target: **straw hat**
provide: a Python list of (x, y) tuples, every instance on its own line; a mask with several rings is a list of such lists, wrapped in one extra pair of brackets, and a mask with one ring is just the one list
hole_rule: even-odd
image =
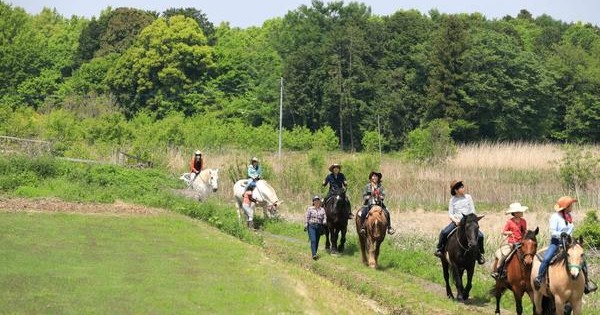
[(456, 191), (459, 187), (463, 185), (463, 181), (458, 181), (454, 180), (456, 181), (452, 181), (450, 187), (450, 192), (452, 196), (456, 195)]
[(333, 170), (336, 166), (337, 167), (341, 170), (341, 165), (336, 163), (332, 164), (331, 164), (328, 169), (329, 169), (330, 172), (333, 172)]
[(312, 198), (313, 203), (316, 199), (317, 200), (321, 201), (321, 200), (320, 196), (316, 195)]
[(257, 157), (253, 157), (251, 160), (251, 162), (259, 162), (258, 158)]
[(369, 178), (367, 179), (371, 180), (371, 177), (374, 175), (376, 175), (378, 178), (380, 182), (382, 179), (382, 173), (377, 172), (373, 171), (371, 171), (369, 175)]
[(578, 200), (573, 198), (569, 196), (563, 196), (558, 199), (557, 202), (554, 207), (555, 211), (561, 211), (567, 208), (573, 204), (574, 203), (578, 201)]
[(506, 212), (506, 214), (508, 214), (520, 212), (524, 212), (529, 208), (525, 206), (523, 206), (517, 202), (518, 203), (514, 203), (510, 204), (509, 208)]

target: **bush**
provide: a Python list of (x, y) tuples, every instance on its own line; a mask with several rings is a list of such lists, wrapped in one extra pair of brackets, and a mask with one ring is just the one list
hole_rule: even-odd
[(568, 189), (577, 191), (579, 189), (585, 189), (590, 181), (598, 177), (598, 167), (600, 164), (600, 159), (594, 156), (594, 154), (589, 150), (579, 146), (567, 145), (564, 148), (564, 155), (559, 165), (559, 174), (562, 182)]
[(591, 247), (598, 248), (600, 247), (600, 222), (598, 219), (595, 211), (588, 211), (582, 225), (575, 230), (575, 237), (583, 236), (584, 243)]
[(380, 142), (379, 133), (375, 131), (368, 131), (364, 133), (362, 138), (361, 143), (363, 147), (363, 151), (368, 152), (376, 152), (380, 151)]
[(450, 135), (451, 130), (447, 122), (440, 119), (432, 121), (424, 127), (418, 128), (408, 133), (407, 146), (403, 153), (405, 158), (410, 161), (421, 163), (430, 163), (435, 164), (444, 162), (456, 153), (456, 146)]

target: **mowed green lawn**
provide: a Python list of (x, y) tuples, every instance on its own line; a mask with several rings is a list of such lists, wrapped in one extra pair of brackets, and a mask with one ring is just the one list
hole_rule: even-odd
[(274, 262), (266, 257), (259, 247), (249, 245), (198, 222), (179, 215), (165, 214), (154, 216), (123, 216), (10, 212), (0, 212), (0, 313), (103, 314), (231, 314), (366, 313), (373, 312), (357, 302), (357, 296), (338, 288), (331, 283), (301, 268)]

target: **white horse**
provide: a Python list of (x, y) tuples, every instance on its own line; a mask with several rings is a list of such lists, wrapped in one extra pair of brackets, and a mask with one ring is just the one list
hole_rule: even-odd
[[(262, 207), (266, 218), (271, 218), (276, 216), (278, 206), (283, 202), (279, 200), (274, 189), (264, 180), (260, 180), (256, 182), (256, 187), (253, 191), (252, 198), (256, 200), (256, 205)], [(242, 215), (246, 217), (246, 221), (253, 221), (253, 211), (247, 214), (242, 207), (243, 195), (246, 189), (248, 183), (248, 179), (238, 180), (234, 185), (233, 191), (238, 211), (238, 218), (241, 220)]]
[(184, 180), (189, 187), (198, 193), (198, 200), (201, 201), (205, 199), (212, 193), (216, 192), (218, 189), (218, 169), (204, 169), (194, 178), (193, 173), (185, 173), (179, 178)]

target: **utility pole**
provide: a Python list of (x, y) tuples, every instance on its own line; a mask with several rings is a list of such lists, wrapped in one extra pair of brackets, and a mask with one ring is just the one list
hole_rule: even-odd
[(280, 97), (279, 118), (279, 137), (278, 156), (279, 160), (281, 160), (282, 154), (282, 119), (283, 89), (283, 77), (281, 77), (280, 80)]
[(381, 164), (382, 153), (381, 136), (380, 120), (380, 116), (381, 115), (377, 114), (377, 120), (378, 132), (379, 148), (380, 158), (380, 162)]

